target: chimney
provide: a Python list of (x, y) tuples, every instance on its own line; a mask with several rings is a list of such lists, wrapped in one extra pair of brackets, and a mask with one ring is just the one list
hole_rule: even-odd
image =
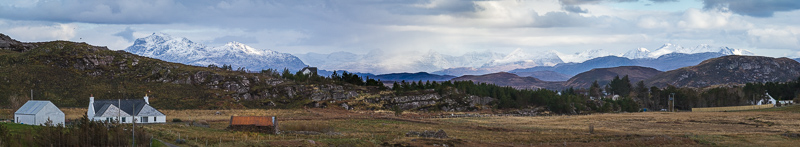
[(90, 101), (87, 112), (87, 116), (88, 116), (90, 120), (94, 120), (95, 112), (93, 102), (94, 104), (94, 100), (93, 93), (90, 97)]
[(149, 106), (149, 96), (148, 98), (147, 93), (144, 97), (144, 99), (147, 105), (148, 104)]

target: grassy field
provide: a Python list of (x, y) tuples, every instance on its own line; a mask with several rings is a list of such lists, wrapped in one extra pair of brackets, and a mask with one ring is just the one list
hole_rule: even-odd
[[(502, 116), (449, 118), (426, 118), (431, 116), (448, 115), (450, 113), (406, 113), (400, 117), (393, 116), (393, 112), (383, 111), (351, 111), (335, 108), (322, 109), (232, 110), (219, 110), (222, 115), (216, 115), (217, 110), (162, 110), (170, 120), (177, 118), (185, 122), (145, 125), (146, 129), (158, 139), (171, 143), (180, 137), (188, 142), (181, 146), (326, 146), (333, 145), (358, 146), (405, 145), (416, 146), (439, 146), (446, 144), (453, 146), (689, 146), (794, 146), (800, 142), (800, 106), (783, 107), (741, 112), (666, 112), (620, 113), (585, 115), (521, 117)], [(279, 116), (281, 130), (286, 132), (280, 135), (225, 130), (230, 115), (249, 116)], [(412, 137), (404, 136), (410, 131), (427, 131), (444, 130), (450, 138), (443, 139)], [(77, 109), (65, 110), (69, 119), (82, 116), (85, 110)], [(202, 120), (209, 122), (209, 128), (188, 125), (187, 121)], [(313, 131), (321, 134), (300, 133), (296, 131)]]

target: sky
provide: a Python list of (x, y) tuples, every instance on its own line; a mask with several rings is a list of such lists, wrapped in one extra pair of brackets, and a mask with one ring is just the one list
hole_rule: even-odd
[(212, 46), (219, 46), (231, 41), (241, 42), (256, 48), (296, 54), (312, 52), (325, 53), (343, 51), (361, 54), (377, 50), (394, 53), (399, 56), (433, 51), (451, 55), (459, 55), (469, 52), (491, 51), (505, 53), (518, 49), (534, 52), (554, 50), (564, 53), (572, 53), (599, 48), (612, 53), (621, 53), (641, 47), (653, 50), (666, 43), (692, 47), (702, 44), (747, 49), (758, 55), (777, 57), (800, 57), (800, 16), (800, 1), (792, 0), (426, 0), (148, 0), (126, 1), (91, 0), (5, 0), (0, 5), (0, 32), (18, 40), (26, 42), (65, 40), (88, 43), (120, 51), (131, 45), (134, 40), (158, 32), (162, 32)]

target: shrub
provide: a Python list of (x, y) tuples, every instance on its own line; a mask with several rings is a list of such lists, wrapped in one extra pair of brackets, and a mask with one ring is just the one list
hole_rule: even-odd
[(177, 118), (175, 118), (171, 121), (174, 122), (182, 122), (182, 120)]

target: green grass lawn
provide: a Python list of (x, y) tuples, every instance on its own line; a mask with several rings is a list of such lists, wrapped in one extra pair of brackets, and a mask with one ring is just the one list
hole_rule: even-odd
[(11, 123), (1, 122), (0, 125), (6, 126), (9, 131), (10, 135), (26, 134), (30, 134), (33, 130), (39, 127), (40, 126), (27, 125), (23, 124)]

